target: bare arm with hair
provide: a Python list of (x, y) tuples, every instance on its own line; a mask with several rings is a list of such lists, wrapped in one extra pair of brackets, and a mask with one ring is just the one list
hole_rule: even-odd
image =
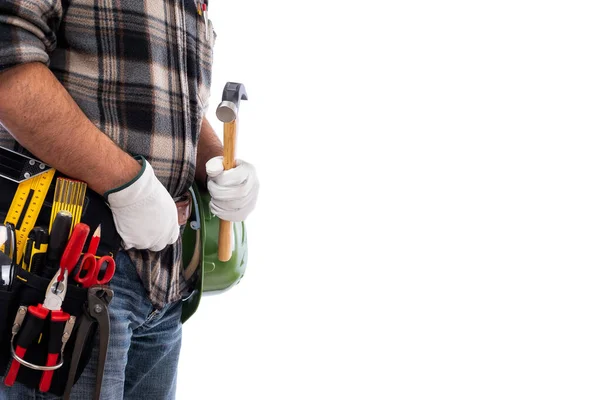
[(87, 182), (90, 188), (100, 194), (128, 182), (135, 177), (142, 167), (133, 157), (122, 150), (87, 118), (69, 94), (46, 66), (41, 63), (27, 63), (10, 68), (0, 73), (0, 122), (20, 144), (41, 160), (67, 175)]

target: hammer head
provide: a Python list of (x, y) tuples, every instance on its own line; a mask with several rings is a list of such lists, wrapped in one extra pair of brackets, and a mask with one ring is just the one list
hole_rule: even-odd
[(228, 123), (233, 122), (237, 117), (240, 100), (247, 100), (247, 94), (244, 85), (240, 83), (228, 82), (225, 86), (222, 97), (222, 101), (217, 108), (216, 113), (218, 118), (221, 122)]

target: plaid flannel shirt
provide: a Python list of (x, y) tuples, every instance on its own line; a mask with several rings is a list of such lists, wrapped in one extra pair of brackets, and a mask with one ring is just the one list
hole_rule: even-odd
[[(129, 154), (143, 155), (153, 167), (158, 178), (175, 199), (187, 191), (194, 179), (197, 142), (202, 119), (208, 104), (215, 34), (210, 20), (207, 27), (197, 12), (195, 0), (128, 0), (117, 2), (109, 0), (1, 0), (0, 5), (0, 71), (23, 63), (41, 62), (46, 64), (92, 122)], [(165, 304), (180, 299), (186, 287), (181, 270), (181, 240), (159, 252), (132, 249), (128, 252), (155, 308), (162, 308)], [(16, 144), (11, 135), (0, 126), (0, 146), (11, 148)]]

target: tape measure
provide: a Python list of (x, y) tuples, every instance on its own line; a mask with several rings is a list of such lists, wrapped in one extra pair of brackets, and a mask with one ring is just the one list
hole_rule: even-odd
[(14, 196), (10, 207), (4, 222), (13, 224), (15, 228), (17, 248), (17, 260), (20, 261), (24, 252), (29, 233), (34, 227), (53, 179), (55, 173), (55, 169), (50, 169), (33, 177), (20, 182)]

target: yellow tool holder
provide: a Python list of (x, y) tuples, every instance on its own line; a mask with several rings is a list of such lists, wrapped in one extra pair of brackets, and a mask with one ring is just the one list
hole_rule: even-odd
[(5, 219), (5, 223), (11, 223), (15, 227), (17, 256), (17, 262), (21, 260), (25, 248), (29, 233), (34, 227), (53, 179), (55, 173), (55, 169), (49, 169), (49, 170), (19, 183), (10, 207)]

